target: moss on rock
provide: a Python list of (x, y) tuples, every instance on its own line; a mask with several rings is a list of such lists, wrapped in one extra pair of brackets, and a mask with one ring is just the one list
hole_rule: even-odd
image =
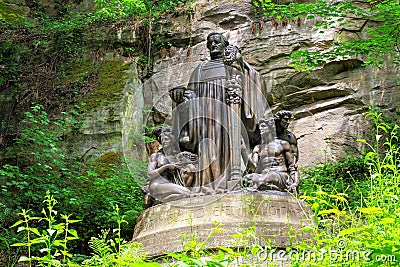
[[(69, 73), (64, 79), (62, 83), (66, 86), (72, 86), (80, 88), (78, 91), (83, 94), (83, 98), (81, 100), (86, 103), (85, 108), (90, 111), (100, 106), (106, 106), (114, 103), (120, 99), (123, 90), (129, 77), (127, 72), (130, 67), (130, 63), (126, 63), (118, 60), (108, 60), (98, 63), (94, 63), (92, 59), (87, 58), (78, 60), (74, 65), (73, 69)], [(110, 117), (114, 117), (114, 110), (110, 109)]]
[(25, 7), (20, 7), (16, 5), (12, 4), (8, 4), (3, 2), (0, 2), (0, 19), (4, 19), (6, 21), (13, 23), (18, 22), (25, 18), (27, 13), (27, 8)]
[(97, 160), (96, 158), (96, 162), (100, 164), (104, 167), (108, 166), (109, 165), (116, 165), (121, 164), (121, 159), (122, 155), (123, 154), (112, 151), (111, 151), (101, 155)]
[(95, 168), (96, 173), (101, 177), (106, 177), (108, 172), (109, 172), (113, 170), (122, 163), (122, 154), (123, 153), (119, 152), (110, 151), (103, 154), (98, 158), (89, 164), (94, 166)]
[(86, 58), (85, 58), (78, 60), (74, 65), (74, 67), (66, 77), (63, 82), (65, 84), (69, 84), (75, 82), (81, 81), (90, 75), (96, 70), (98, 66), (96, 66), (98, 65), (93, 63), (93, 60)]
[(111, 104), (119, 100), (121, 96), (120, 96), (126, 84), (127, 76), (128, 75), (126, 71), (130, 68), (130, 64), (115, 60), (105, 61), (99, 66), (98, 73), (98, 78), (97, 83), (95, 86), (95, 90), (90, 93), (85, 97), (84, 101), (86, 105), (87, 110), (91, 110), (99, 106), (103, 106)]

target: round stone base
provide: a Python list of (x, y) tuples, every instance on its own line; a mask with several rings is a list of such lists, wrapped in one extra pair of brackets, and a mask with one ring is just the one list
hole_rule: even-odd
[[(269, 191), (266, 193), (237, 193), (202, 196), (173, 201), (149, 208), (142, 212), (136, 224), (132, 241), (142, 243), (146, 252), (151, 256), (163, 255), (167, 252), (177, 252), (183, 250), (183, 244), (188, 242), (195, 233), (196, 242), (206, 242), (204, 248), (216, 248), (220, 246), (233, 247), (246, 246), (245, 242), (255, 242), (259, 245), (266, 245), (283, 248), (289, 246), (289, 235), (296, 240), (302, 240), (306, 234), (301, 229), (312, 224), (310, 208), (302, 201), (284, 193), (274, 193)], [(252, 240), (242, 241), (246, 239), (240, 234), (249, 229), (253, 229), (256, 237)], [(218, 227), (221, 231), (212, 232)]]

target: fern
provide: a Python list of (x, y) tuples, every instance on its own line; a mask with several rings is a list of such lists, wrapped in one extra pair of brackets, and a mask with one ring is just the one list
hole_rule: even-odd
[(109, 232), (109, 230), (102, 230), (102, 236), (101, 234), (100, 238), (92, 237), (90, 241), (89, 242), (89, 246), (92, 250), (93, 249), (94, 254), (102, 258), (106, 258), (110, 256), (112, 254), (112, 250), (110, 246), (106, 243), (109, 243), (109, 241), (107, 241), (107, 236)]
[(121, 245), (118, 251), (116, 250), (115, 241), (114, 239), (107, 239), (108, 233), (109, 235), (109, 230), (103, 230), (101, 235), (98, 237), (92, 237), (89, 243), (90, 248), (92, 249), (94, 254), (92, 258), (88, 259), (83, 262), (83, 266), (88, 267), (94, 267), (92, 266), (101, 267), (117, 266), (142, 267), (160, 267), (159, 263), (151, 263), (145, 262), (146, 258), (146, 254), (141, 251), (143, 245), (138, 243), (132, 242), (128, 244), (125, 242)]

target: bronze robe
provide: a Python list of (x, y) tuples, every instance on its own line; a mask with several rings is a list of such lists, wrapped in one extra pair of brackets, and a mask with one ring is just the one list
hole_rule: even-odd
[[(189, 137), (195, 152), (199, 157), (199, 170), (196, 174), (192, 185), (193, 191), (208, 193), (227, 191), (230, 178), (230, 150), (228, 116), (230, 108), (226, 101), (226, 93), (227, 69), (229, 66), (224, 65), (223, 61), (219, 59), (201, 63), (193, 72), (190, 78), (187, 90), (192, 90), (197, 97), (189, 101), (189, 110), (188, 129)], [(259, 74), (252, 67), (245, 63), (244, 74), (240, 72), (243, 83), (243, 97), (240, 106), (240, 115), (242, 123), (241, 129), (242, 137), (250, 140), (250, 146), (254, 146), (260, 139), (259, 133), (257, 133), (256, 125), (257, 119), (261, 117), (264, 113), (267, 105), (264, 95), (266, 91), (264, 82)]]

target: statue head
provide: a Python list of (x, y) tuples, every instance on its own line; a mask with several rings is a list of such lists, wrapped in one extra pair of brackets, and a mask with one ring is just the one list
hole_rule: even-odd
[(292, 116), (292, 111), (282, 110), (278, 112), (274, 115), (274, 117), (275, 123), (277, 128), (283, 130), (288, 128), (290, 121), (290, 120)]
[(224, 54), (225, 47), (229, 45), (229, 43), (226, 37), (220, 33), (212, 32), (207, 37), (207, 48), (209, 49), (211, 58), (212, 59), (223, 58)]
[(158, 126), (153, 129), (152, 133), (156, 138), (158, 142), (162, 145), (163, 149), (169, 149), (173, 146), (175, 139), (172, 130), (173, 129), (169, 126)]
[(271, 142), (274, 136), (275, 138), (276, 132), (275, 127), (275, 123), (274, 118), (260, 118), (258, 121), (258, 125), (263, 142), (264, 143), (268, 143), (270, 140)]

